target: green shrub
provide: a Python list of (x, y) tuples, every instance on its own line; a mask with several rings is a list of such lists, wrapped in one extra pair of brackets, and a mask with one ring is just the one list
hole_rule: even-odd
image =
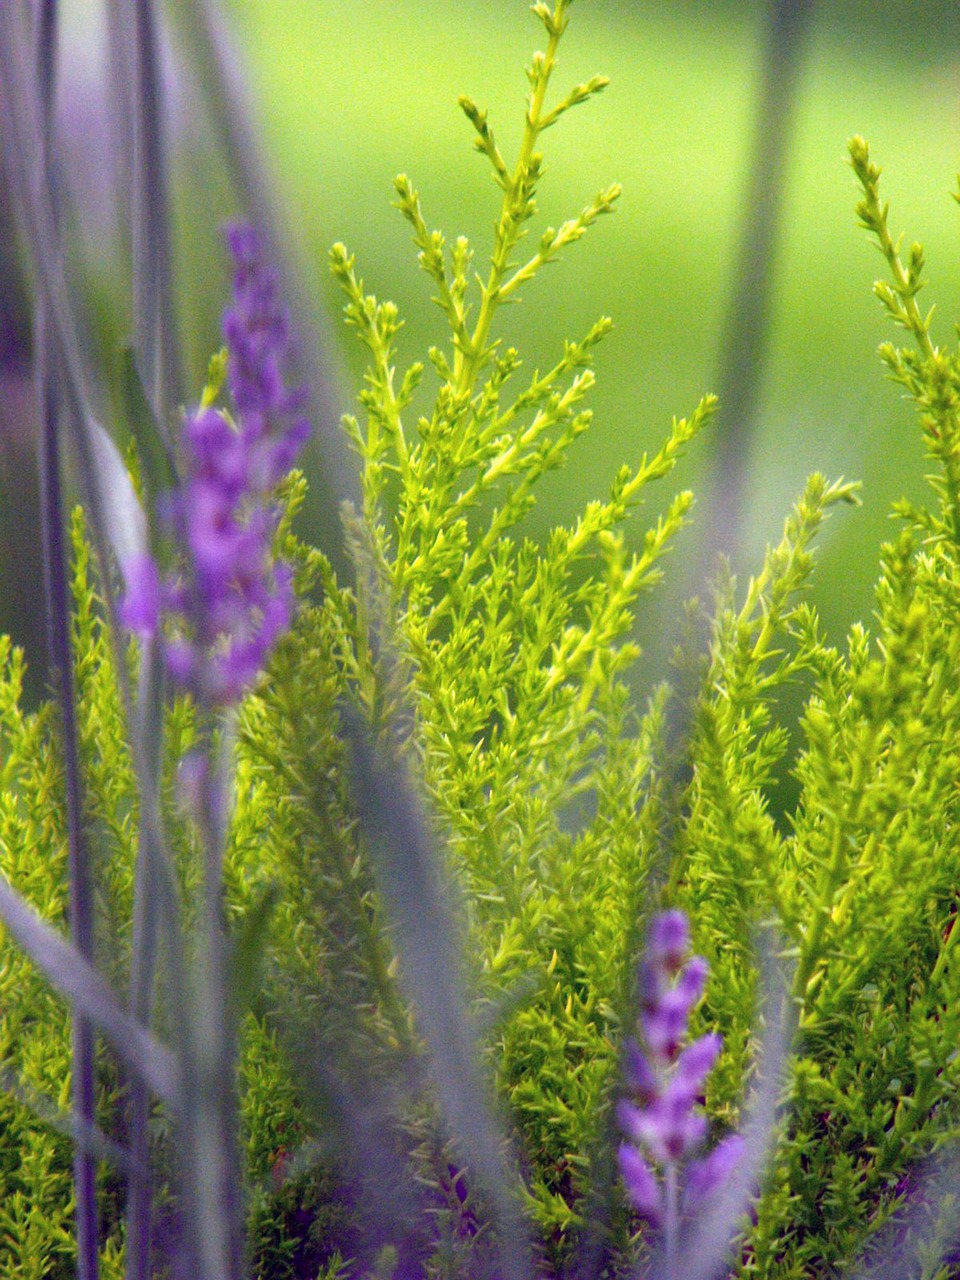
[[(362, 507), (343, 511), (356, 579), (348, 586), (290, 528), (305, 482), (288, 480), (278, 548), (295, 567), (300, 614), (239, 718), (225, 882), (241, 1031), (239, 1075), (252, 1273), (272, 1279), (368, 1270), (389, 1274), (402, 1248), (417, 1249), (431, 1275), (469, 1274), (484, 1261), (486, 1190), (461, 1166), (426, 1077), (427, 1057), (354, 792), (344, 729), (358, 718), (393, 741), (422, 789), (456, 899), (466, 986), (520, 1163), (513, 1188), (535, 1232), (543, 1273), (565, 1270), (591, 1241), (607, 1274), (628, 1274), (644, 1239), (614, 1180), (612, 1116), (643, 919), (661, 897), (686, 909), (713, 971), (698, 1023), (722, 1031), (726, 1047), (706, 1102), (719, 1129), (739, 1124), (759, 1042), (756, 938), (771, 937), (790, 988), (783, 1028), (790, 1050), (781, 1129), (752, 1225), (744, 1225), (735, 1273), (763, 1277), (829, 1276), (850, 1265), (902, 1202), (912, 1169), (955, 1132), (960, 970), (953, 962), (960, 855), (957, 844), (960, 624), (960, 357), (937, 349), (916, 306), (923, 258), (916, 246), (904, 266), (890, 238), (865, 143), (850, 146), (864, 196), (858, 215), (882, 248), (893, 279), (876, 293), (917, 349), (882, 348), (885, 365), (914, 400), (934, 472), (930, 508), (898, 507), (899, 530), (882, 551), (874, 630), (854, 626), (841, 649), (829, 646), (807, 596), (816, 530), (834, 505), (855, 500), (854, 486), (813, 476), (747, 591), (721, 581), (707, 655), (686, 654), (686, 678), (657, 688), (639, 709), (630, 696), (634, 616), (693, 500), (682, 492), (648, 528), (634, 528), (647, 484), (667, 477), (714, 408), (709, 396), (672, 427), (660, 452), (621, 469), (606, 496), (537, 545), (523, 533), (539, 479), (564, 462), (589, 423), (590, 354), (610, 325), (602, 319), (543, 372), (522, 373), (520, 356), (493, 337), (496, 311), (614, 204), (614, 187), (517, 259), (542, 175), (539, 136), (561, 113), (604, 87), (595, 77), (548, 110), (544, 99), (567, 9), (535, 5), (549, 40), (530, 68), (531, 100), (516, 168), (504, 162), (484, 112), (461, 100), (503, 195), (487, 281), (471, 280), (471, 246), (429, 231), (410, 181), (397, 179), (397, 195), (449, 333), (429, 354), (434, 401), (414, 422), (410, 407), (426, 366), (395, 372), (397, 309), (366, 294), (342, 245), (330, 257), (352, 327), (371, 355), (358, 418), (344, 421), (361, 463)], [(73, 1267), (68, 1020), (62, 1004), (6, 935), (0, 937), (0, 1061), (13, 1092), (0, 1095), (0, 1273), (65, 1277)], [(74, 640), (87, 825), (96, 851), (99, 966), (121, 990), (128, 979), (138, 802), (113, 663), (79, 516), (73, 535)], [(20, 711), (21, 659), (0, 640), (0, 870), (46, 919), (63, 928), (66, 894), (62, 764), (54, 713)], [(189, 699), (166, 709), (164, 786), (187, 917), (199, 885), (195, 833), (178, 809), (178, 767), (197, 730)], [(123, 1271), (122, 1184), (107, 1160), (102, 1166), (103, 1274)], [(123, 1141), (122, 1077), (100, 1051), (100, 1130)], [(798, 748), (777, 716), (780, 693), (797, 681), (806, 691)], [(788, 770), (799, 783), (799, 801), (782, 819), (771, 811), (771, 790)], [(166, 1119), (158, 1109), (153, 1136), (161, 1183), (172, 1165)], [(161, 998), (158, 1031), (178, 1016)], [(171, 1181), (157, 1217), (177, 1202)]]

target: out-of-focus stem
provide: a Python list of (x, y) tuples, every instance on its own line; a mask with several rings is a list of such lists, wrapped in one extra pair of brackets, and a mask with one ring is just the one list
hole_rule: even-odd
[(350, 573), (337, 512), (342, 499), (358, 500), (356, 470), (339, 425), (339, 386), (342, 381), (333, 357), (337, 345), (305, 287), (307, 256), (299, 247), (296, 231), (283, 216), (282, 204), (276, 194), (278, 186), (266, 163), (249, 88), (250, 80), (217, 0), (198, 0), (192, 4), (173, 3), (169, 9), (172, 19), (182, 27), (196, 80), (227, 160), (233, 182), (246, 203), (249, 216), (265, 239), (265, 255), (279, 271), (281, 291), (290, 305), (298, 341), (297, 355), (306, 375), (322, 465), (313, 469), (314, 514), (321, 528), (325, 552), (338, 573)]
[[(40, 472), (45, 575), (51, 672), (60, 707), (63, 747), (68, 843), (70, 938), (80, 953), (92, 962), (94, 953), (91, 877), (83, 822), (75, 691), (69, 636), (69, 605), (63, 533), (56, 393), (51, 372), (50, 341), (41, 306), (37, 310), (35, 333), (36, 374), (41, 405)], [(78, 1258), (78, 1274), (82, 1280), (94, 1280), (98, 1273), (97, 1218), (95, 1191), (96, 1161), (77, 1147), (74, 1157)], [(91, 1024), (77, 1012), (73, 1016), (72, 1049), (73, 1106), (81, 1125), (91, 1125), (95, 1122), (94, 1033)]]
[[(113, 3), (110, 15), (115, 146), (122, 142), (124, 129), (131, 131), (125, 141), (132, 143), (133, 163), (124, 167), (132, 255), (136, 356), (159, 433), (169, 443), (169, 419), (174, 406), (182, 399), (174, 292), (170, 204), (159, 47), (154, 0), (136, 0), (130, 5)], [(141, 823), (134, 896), (130, 983), (131, 1008), (135, 1017), (148, 1026), (152, 1015), (158, 946), (157, 904), (164, 887), (157, 882), (163, 854), (152, 825)], [(163, 682), (155, 638), (142, 646), (136, 725), (148, 787), (159, 788), (162, 763)], [(152, 1188), (148, 1177), (133, 1177), (128, 1184), (126, 1280), (148, 1280), (151, 1270)], [(140, 1081), (131, 1080), (127, 1116), (133, 1153), (142, 1167), (149, 1166), (149, 1096)], [(129, 122), (115, 118), (125, 99), (130, 110)], [(127, 157), (118, 156), (122, 167)]]
[(207, 750), (200, 767), (197, 814), (202, 834), (204, 862), (204, 906), (198, 943), (196, 992), (190, 1006), (189, 1054), (185, 1066), (184, 1160), (193, 1203), (187, 1207), (195, 1267), (204, 1280), (239, 1280), (243, 1262), (243, 1231), (238, 1154), (236, 1149), (235, 1026), (227, 969), (228, 949), (223, 910), (222, 870), (229, 808), (232, 725), (222, 725), (218, 741), (211, 724), (203, 736)]
[(754, 441), (774, 290), (776, 259), (782, 216), (793, 112), (806, 37), (814, 11), (814, 0), (770, 0), (767, 7), (760, 84), (744, 210), (732, 279), (731, 300), (722, 342), (717, 390), (720, 402), (711, 480), (702, 504), (700, 520), (703, 540), (701, 568), (720, 551), (734, 559), (742, 547), (745, 493)]
[(142, 363), (141, 375), (147, 389), (160, 433), (167, 439), (169, 414), (182, 401), (178, 339), (174, 303), (170, 208), (159, 52), (153, 0), (135, 0), (132, 59), (135, 78), (134, 182), (132, 228), (137, 355)]
[[(67, 575), (60, 451), (60, 399), (56, 375), (56, 347), (49, 328), (43, 301), (38, 299), (35, 311), (35, 369), (41, 428), (39, 454), (42, 530), (50, 664), (61, 713), (67, 817), (70, 931), (73, 944), (86, 960), (94, 960), (93, 889), (83, 821), (76, 697), (70, 641), (70, 599)], [(41, 117), (39, 176), (49, 192), (52, 206), (56, 209), (51, 156), (56, 74), (57, 0), (43, 0), (38, 9), (35, 37), (37, 91)], [(98, 1239), (95, 1159), (78, 1145), (74, 1150), (74, 1179), (76, 1203), (77, 1269), (80, 1280), (98, 1280)], [(74, 1110), (81, 1126), (94, 1127), (96, 1118), (94, 1059), (96, 1034), (88, 1019), (75, 1012), (72, 1023), (72, 1081)]]
[(665, 1207), (663, 1231), (664, 1259), (664, 1268), (665, 1280), (678, 1280), (676, 1273), (679, 1218), (679, 1173), (676, 1161), (669, 1161), (665, 1169), (664, 1198)]

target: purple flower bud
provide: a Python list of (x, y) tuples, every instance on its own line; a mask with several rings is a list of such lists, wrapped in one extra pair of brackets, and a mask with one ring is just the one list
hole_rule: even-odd
[(622, 1144), (618, 1151), (618, 1161), (626, 1190), (633, 1207), (645, 1216), (656, 1227), (662, 1218), (662, 1195), (657, 1180), (642, 1156), (630, 1144)]
[(127, 593), (120, 612), (126, 625), (145, 634), (157, 628), (162, 613), (173, 623), (164, 645), (165, 660), (173, 678), (211, 706), (237, 701), (258, 675), (278, 637), (289, 625), (293, 609), (292, 577), (286, 566), (271, 564), (271, 551), (278, 515), (271, 494), (309, 435), (309, 422), (303, 415), (305, 390), (285, 386), (290, 341), (288, 318), (279, 302), (275, 277), (264, 267), (259, 239), (251, 227), (237, 224), (225, 233), (234, 263), (233, 303), (224, 314), (223, 328), (228, 345), (228, 382), (236, 413), (236, 426), (221, 411), (206, 407), (187, 415), (183, 425), (180, 482), (158, 507), (158, 514), (171, 532), (182, 556), (181, 572), (162, 581), (153, 561), (127, 566)]
[(634, 1109), (636, 1113), (629, 1117), (631, 1124), (629, 1135), (639, 1140), (652, 1158), (660, 1165), (678, 1162), (690, 1155), (706, 1138), (707, 1122), (703, 1115), (693, 1111), (691, 1098), (684, 1092), (669, 1089), (644, 1110)]
[(668, 1064), (675, 1058), (682, 1040), (686, 1032), (691, 1003), (686, 993), (678, 988), (673, 988), (666, 991), (657, 1004), (641, 1011), (640, 1023), (646, 1045), (651, 1054)]
[(215, 483), (235, 499), (243, 493), (247, 482), (247, 451), (241, 433), (231, 426), (219, 411), (206, 409), (186, 418), (183, 428), (184, 443), (189, 453), (192, 475), (197, 482), (204, 480)]
[(724, 1138), (705, 1158), (691, 1162), (686, 1166), (683, 1205), (684, 1212), (690, 1213), (702, 1207), (709, 1198), (719, 1190), (730, 1176), (742, 1158), (746, 1147), (744, 1138), (737, 1133)]
[(636, 1040), (631, 1039), (627, 1042), (625, 1054), (625, 1074), (627, 1082), (634, 1093), (637, 1102), (645, 1106), (659, 1094), (659, 1084), (655, 1073), (649, 1061)]
[(197, 655), (193, 646), (184, 640), (175, 640), (165, 643), (163, 650), (165, 665), (175, 681), (184, 686), (190, 686), (195, 683), (197, 667)]
[(638, 968), (638, 993), (640, 1006), (643, 1011), (651, 1011), (657, 1008), (668, 985), (668, 977), (661, 966), (654, 965), (645, 956)]
[(149, 555), (141, 555), (128, 560), (123, 567), (126, 590), (118, 610), (121, 623), (134, 633), (143, 636), (150, 636), (154, 634), (159, 624), (162, 596), (160, 579), (156, 564)]
[(638, 1142), (642, 1141), (642, 1118), (646, 1108), (637, 1106), (625, 1100), (621, 1099), (616, 1105), (616, 1114), (619, 1125), (625, 1135)]
[(684, 956), (689, 943), (689, 927), (683, 912), (673, 911), (655, 916), (651, 922), (649, 942), (638, 972), (638, 981), (641, 1011), (640, 1021), (647, 1049), (655, 1057), (669, 1063), (675, 1057), (686, 1030), (689, 1013), (701, 997), (708, 971), (706, 961), (700, 956), (691, 957), (684, 965)]
[(679, 968), (689, 947), (690, 941), (689, 923), (685, 914), (678, 910), (671, 910), (654, 916), (650, 922), (647, 941), (647, 955), (651, 963), (675, 971)]
[(688, 1008), (692, 1009), (702, 996), (709, 971), (709, 965), (703, 957), (695, 955), (690, 958), (680, 973), (677, 983), (677, 988), (688, 1002)]
[(691, 1098), (696, 1098), (701, 1095), (706, 1076), (714, 1066), (722, 1048), (722, 1037), (712, 1032), (699, 1038), (684, 1049), (677, 1060), (673, 1079), (676, 1085), (685, 1089)]

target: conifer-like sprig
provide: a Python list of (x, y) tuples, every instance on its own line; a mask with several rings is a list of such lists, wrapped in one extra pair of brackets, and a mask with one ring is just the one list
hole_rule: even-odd
[(899, 503), (899, 510), (910, 518), (920, 520), (935, 537), (949, 537), (955, 547), (960, 548), (960, 352), (948, 352), (935, 345), (931, 333), (932, 309), (924, 316), (917, 305), (917, 296), (923, 286), (924, 254), (921, 243), (912, 243), (906, 264), (900, 256), (900, 240), (894, 241), (888, 226), (889, 204), (879, 198), (880, 169), (870, 158), (868, 144), (858, 136), (849, 143), (850, 161), (864, 194), (856, 209), (861, 224), (870, 232), (889, 267), (892, 282), (876, 281), (873, 290), (895, 323), (909, 332), (917, 343), (917, 350), (902, 349), (885, 342), (879, 351), (894, 380), (904, 386), (918, 407), (927, 454), (940, 464), (942, 474), (931, 481), (942, 505), (938, 520), (908, 504)]
[[(714, 411), (710, 395), (687, 417), (675, 420), (662, 447), (616, 472), (606, 497), (590, 503), (570, 527), (554, 527), (540, 547), (516, 534), (547, 471), (563, 465), (573, 444), (591, 423), (592, 351), (612, 325), (603, 317), (577, 340), (569, 340), (549, 368), (532, 370), (520, 383), (521, 354), (495, 337), (497, 311), (613, 207), (619, 188), (607, 188), (575, 218), (542, 232), (536, 254), (518, 261), (517, 246), (534, 217), (542, 163), (536, 139), (566, 111), (604, 87), (600, 76), (579, 87), (551, 111), (545, 97), (570, 6), (562, 2), (535, 9), (547, 32), (547, 49), (533, 59), (521, 151), (512, 169), (504, 160), (486, 115), (469, 100), (461, 99), (501, 193), (489, 275), (478, 282), (470, 279), (471, 245), (430, 228), (411, 179), (396, 179), (396, 204), (411, 228), (417, 256), (450, 336), (427, 353), (439, 382), (433, 404), (412, 427), (407, 420), (410, 397), (424, 370), (419, 361), (401, 373), (394, 346), (400, 324), (396, 309), (367, 292), (345, 247), (334, 246), (330, 265), (347, 298), (344, 316), (372, 357), (360, 397), (364, 421), (348, 416), (343, 424), (362, 460), (363, 512), (345, 514), (357, 574), (356, 591), (333, 587), (326, 596), (343, 640), (342, 666), (356, 700), (377, 727), (401, 722), (470, 897), (478, 983), (491, 1002), (510, 1001), (509, 989), (547, 968), (568, 909), (549, 887), (566, 884), (582, 912), (603, 919), (612, 971), (626, 974), (642, 881), (636, 870), (651, 849), (647, 819), (622, 820), (615, 797), (647, 787), (662, 707), (638, 731), (622, 680), (639, 651), (630, 636), (637, 599), (659, 579), (661, 558), (687, 517), (693, 495), (679, 493), (647, 531), (630, 541), (623, 528), (653, 481), (666, 477)], [(614, 1068), (606, 1011), (598, 1015), (594, 996), (580, 1004), (580, 981), (566, 964), (532, 1014), (535, 1031), (511, 1030), (502, 1071), (519, 1082), (514, 1101), (521, 1128), (536, 1148), (543, 1117), (552, 1116), (549, 1147), (568, 1154), (573, 1183), (564, 1189), (538, 1174), (528, 1194), (536, 1219), (566, 1247), (592, 1167), (586, 1146), (608, 1072)], [(574, 845), (563, 830), (563, 812), (582, 795), (604, 814)], [(591, 1060), (582, 1071), (547, 1027), (558, 1013)], [(612, 881), (596, 881), (600, 864), (611, 868)], [(585, 904), (602, 883), (594, 908)]]
[[(531, 88), (518, 161), (508, 171), (485, 114), (468, 99), (460, 99), (503, 192), (489, 279), (482, 284), (475, 320), (468, 300), (470, 244), (461, 236), (448, 256), (444, 234), (427, 228), (418, 193), (404, 174), (396, 179), (397, 206), (412, 227), (420, 266), (435, 284), (434, 300), (444, 313), (451, 334), (452, 354), (433, 348), (428, 355), (442, 381), (431, 416), (419, 419), (416, 438), (404, 427), (403, 414), (424, 370), (418, 361), (397, 381), (394, 341), (400, 323), (394, 306), (365, 293), (346, 248), (334, 245), (330, 264), (347, 297), (345, 317), (372, 355), (360, 400), (368, 416), (364, 428), (351, 416), (344, 424), (363, 460), (364, 534), (355, 529), (354, 545), (365, 544), (374, 576), (388, 592), (384, 618), (394, 617), (404, 599), (422, 619), (416, 645), (456, 624), (450, 620), (471, 598), (475, 580), (502, 538), (520, 521), (532, 503), (534, 487), (544, 472), (563, 464), (572, 443), (590, 424), (590, 411), (580, 407), (595, 378), (589, 366), (592, 347), (609, 331), (610, 321), (604, 317), (578, 342), (566, 342), (562, 358), (543, 375), (536, 371), (525, 389), (505, 404), (504, 391), (521, 363), (516, 349), (498, 352), (490, 330), (499, 303), (516, 297), (519, 287), (612, 207), (620, 188), (610, 186), (576, 218), (543, 233), (537, 255), (511, 271), (510, 256), (535, 208), (534, 196), (542, 165), (534, 146), (541, 130), (569, 107), (590, 97), (607, 83), (601, 76), (579, 86), (549, 114), (543, 105), (570, 7), (563, 1), (533, 7), (549, 35), (546, 52), (536, 55), (528, 75)], [(707, 397), (690, 418), (675, 423), (669, 442), (653, 459), (617, 475), (608, 503), (594, 503), (565, 539), (564, 560), (571, 565), (622, 520), (647, 483), (669, 471), (680, 451), (709, 417), (714, 402)], [(625, 620), (624, 604), (656, 577), (654, 562), (682, 521), (692, 499), (686, 494), (673, 503), (638, 555), (614, 571), (618, 586), (595, 630), (581, 628), (563, 643), (550, 680), (560, 684), (600, 642)], [(391, 474), (400, 480), (397, 519), (385, 519), (385, 493)], [(490, 516), (477, 516), (491, 497), (496, 503)], [(614, 542), (601, 552), (609, 558)]]
[[(937, 1066), (958, 1025), (955, 911), (959, 701), (954, 677), (960, 646), (953, 622), (957, 595), (953, 462), (946, 441), (955, 438), (956, 357), (937, 348), (916, 303), (924, 261), (918, 246), (904, 263), (891, 236), (865, 144), (855, 140), (850, 153), (865, 193), (857, 214), (877, 241), (894, 281), (876, 290), (890, 316), (914, 336), (916, 351), (882, 347), (882, 358), (916, 403), (927, 449), (941, 464), (931, 510), (899, 502), (907, 527), (882, 550), (873, 633), (856, 624), (839, 650), (827, 644), (814, 607), (803, 598), (811, 567), (810, 541), (830, 501), (855, 495), (815, 476), (740, 608), (732, 586), (724, 592), (713, 636), (709, 675), (698, 702), (691, 754), (694, 764), (675, 882), (704, 939), (721, 938), (710, 962), (727, 957), (710, 989), (710, 1018), (724, 1026), (727, 1050), (713, 1078), (717, 1099), (735, 1099), (749, 1060), (751, 970), (740, 950), (751, 920), (773, 915), (785, 936), (793, 1010), (785, 1033), (794, 1045), (790, 1117), (737, 1274), (779, 1275), (785, 1243), (784, 1222), (795, 1223), (787, 1248), (800, 1265), (817, 1269), (862, 1247), (863, 1223), (876, 1230), (895, 1209), (894, 1170), (925, 1154), (955, 1122), (955, 1066)], [(797, 679), (812, 683), (800, 721), (803, 740), (791, 770), (800, 792), (784, 827), (769, 810), (790, 740), (777, 717), (782, 688)]]
[(557, 0), (556, 4), (537, 3), (531, 7), (546, 29), (548, 40), (546, 51), (536, 53), (526, 75), (530, 85), (523, 137), (515, 168), (510, 172), (496, 144), (486, 116), (471, 99), (462, 96), (459, 103), (477, 132), (476, 146), (490, 161), (497, 184), (504, 190), (501, 211), (496, 226), (490, 270), (486, 282), (480, 281), (481, 298), (477, 319), (466, 350), (455, 360), (454, 369), (458, 391), (471, 391), (478, 373), (491, 359), (490, 331), (498, 305), (513, 294), (519, 284), (533, 277), (541, 265), (553, 259), (565, 245), (579, 238), (598, 215), (611, 209), (621, 190), (617, 185), (606, 190), (574, 220), (564, 224), (558, 233), (549, 228), (543, 235), (538, 254), (508, 280), (511, 257), (529, 221), (536, 213), (536, 192), (542, 172), (542, 157), (536, 149), (540, 134), (572, 106), (589, 99), (608, 84), (606, 77), (598, 76), (576, 87), (552, 111), (545, 108), (547, 89), (556, 64), (558, 46), (569, 20), (570, 0)]
[(406, 176), (401, 174), (394, 180), (398, 197), (397, 206), (414, 229), (414, 240), (419, 250), (418, 261), (420, 266), (436, 283), (439, 294), (433, 299), (443, 309), (451, 329), (455, 349), (463, 353), (470, 348), (470, 338), (467, 328), (469, 311), (464, 302), (468, 281), (468, 272), (472, 255), (466, 236), (458, 237), (452, 252), (452, 275), (447, 269), (444, 251), (445, 239), (440, 231), (429, 232), (422, 215), (418, 194)]

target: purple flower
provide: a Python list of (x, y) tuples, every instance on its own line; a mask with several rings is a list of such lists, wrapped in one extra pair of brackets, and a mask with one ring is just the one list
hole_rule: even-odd
[(722, 1037), (712, 1033), (699, 1038), (684, 1049), (677, 1060), (670, 1087), (683, 1091), (691, 1100), (701, 1095), (705, 1079), (715, 1064), (722, 1049)]
[(635, 1098), (641, 1106), (647, 1105), (655, 1099), (658, 1094), (659, 1085), (657, 1077), (646, 1056), (636, 1040), (631, 1039), (626, 1046), (626, 1060), (624, 1070), (627, 1082)]
[(720, 1141), (707, 1156), (699, 1160), (689, 1162), (685, 1169), (683, 1207), (684, 1212), (689, 1214), (701, 1208), (712, 1195), (721, 1188), (741, 1160), (745, 1150), (745, 1141), (740, 1134), (732, 1134)]
[[(680, 1208), (678, 1197), (682, 1186), (682, 1212), (692, 1212), (723, 1184), (742, 1154), (743, 1140), (735, 1135), (722, 1141), (706, 1158), (690, 1159), (707, 1138), (707, 1119), (696, 1107), (702, 1100), (706, 1078), (722, 1050), (721, 1036), (709, 1033), (683, 1047), (691, 1011), (702, 996), (708, 972), (706, 961), (697, 955), (686, 959), (690, 936), (688, 920), (681, 911), (662, 913), (651, 921), (645, 953), (638, 970), (640, 1004), (638, 1040), (628, 1040), (625, 1051), (625, 1077), (632, 1094), (617, 1105), (617, 1119), (629, 1142), (621, 1145), (617, 1157), (630, 1203), (655, 1226), (663, 1225), (671, 1241), (675, 1237)], [(649, 1161), (670, 1175), (662, 1188)]]
[(129, 630), (144, 636), (153, 635), (159, 624), (162, 596), (160, 576), (155, 562), (150, 555), (142, 555), (128, 561), (125, 566), (126, 592), (119, 609), (120, 620)]
[(210, 707), (237, 701), (264, 665), (273, 645), (289, 624), (293, 608), (292, 574), (286, 565), (272, 563), (271, 549), (278, 517), (272, 493), (310, 434), (303, 389), (287, 387), (284, 376), (290, 353), (289, 318), (278, 297), (276, 278), (264, 265), (260, 241), (252, 227), (236, 223), (225, 233), (234, 265), (233, 300), (222, 321), (228, 348), (228, 384), (235, 412), (233, 420), (218, 409), (201, 407), (186, 417), (181, 434), (178, 484), (164, 499), (159, 513), (176, 549), (176, 569), (162, 576), (152, 558), (125, 565), (126, 594), (121, 606), (121, 621), (138, 634), (152, 634), (165, 619), (163, 655), (172, 677)]
[(681, 968), (671, 955), (658, 962), (650, 959), (649, 951), (640, 968), (641, 1002), (640, 1023), (647, 1046), (656, 1055), (670, 1061), (675, 1057), (685, 1033), (690, 1012), (702, 995), (708, 970), (706, 963), (700, 956), (694, 956)]
[(650, 923), (647, 941), (647, 957), (651, 965), (664, 968), (671, 972), (676, 972), (680, 967), (690, 946), (690, 932), (689, 923), (685, 914), (677, 909), (657, 914)]
[(618, 1150), (618, 1160), (622, 1176), (632, 1205), (655, 1226), (659, 1225), (663, 1210), (661, 1189), (652, 1171), (640, 1153), (631, 1145), (623, 1143)]
[(644, 1108), (636, 1107), (626, 1101), (620, 1102), (617, 1112), (621, 1127), (629, 1138), (641, 1144), (655, 1162), (661, 1165), (682, 1160), (703, 1141), (706, 1135), (706, 1120), (702, 1115), (693, 1111), (690, 1098), (684, 1093), (668, 1088)]

